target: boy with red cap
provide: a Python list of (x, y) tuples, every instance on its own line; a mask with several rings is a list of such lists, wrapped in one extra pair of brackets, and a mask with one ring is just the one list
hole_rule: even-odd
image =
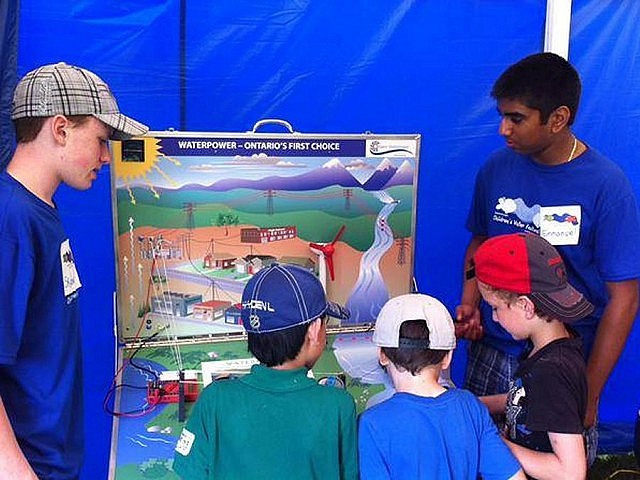
[(493, 310), (493, 320), (497, 322), (517, 340), (529, 340), (531, 348), (521, 359), (507, 394), (494, 395), (482, 398), (492, 413), (506, 413), (506, 434), (509, 446), (527, 474), (538, 479), (584, 479), (587, 470), (583, 422), (587, 400), (586, 368), (582, 353), (581, 340), (567, 324), (591, 314), (593, 307), (584, 297), (568, 283), (565, 265), (557, 250), (543, 238), (534, 234), (518, 233), (493, 237), (482, 244), (473, 257), (475, 273), (480, 293)]

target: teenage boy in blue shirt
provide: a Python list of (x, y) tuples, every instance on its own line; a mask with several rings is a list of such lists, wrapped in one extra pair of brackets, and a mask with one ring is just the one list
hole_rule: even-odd
[(81, 286), (70, 244), (53, 197), (61, 182), (81, 191), (90, 188), (102, 166), (111, 162), (108, 139), (122, 139), (145, 134), (147, 127), (121, 114), (107, 83), (90, 71), (63, 63), (41, 66), (26, 74), (15, 88), (11, 115), (16, 129), (17, 147), (5, 171), (0, 175), (0, 338), (0, 479), (70, 480), (78, 478), (83, 459), (84, 439), (79, 295)]
[[(552, 53), (541, 53), (526, 57), (508, 68), (496, 81), (491, 92), (501, 118), (499, 132), (506, 140), (506, 147), (494, 153), (478, 172), (467, 225), (472, 236), (465, 255), (466, 269), (478, 247), (487, 239), (497, 235), (520, 232), (534, 232), (556, 246), (566, 265), (569, 282), (595, 306), (592, 314), (572, 325), (582, 338), (587, 366), (589, 396), (584, 422), (587, 427), (594, 425), (601, 392), (624, 347), (638, 309), (640, 268), (640, 216), (633, 188), (620, 168), (571, 131), (577, 113), (581, 91), (580, 78), (574, 67), (563, 58)], [(506, 393), (525, 343), (516, 341), (499, 325), (491, 321), (491, 308), (481, 302), (474, 278), (463, 281), (463, 294), (456, 312), (459, 335), (471, 340), (465, 386), (477, 395)]]

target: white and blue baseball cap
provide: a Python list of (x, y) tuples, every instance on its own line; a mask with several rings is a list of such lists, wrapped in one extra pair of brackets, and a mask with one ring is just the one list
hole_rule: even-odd
[(243, 325), (246, 331), (250, 333), (268, 333), (282, 330), (310, 322), (325, 315), (340, 319), (349, 319), (349, 313), (346, 309), (335, 303), (327, 301), (325, 292), (321, 283), (315, 275), (305, 268), (295, 265), (276, 263), (268, 267), (262, 269), (247, 282), (243, 292), (241, 314)]
[[(446, 307), (436, 298), (422, 294), (406, 294), (392, 298), (385, 303), (378, 315), (372, 340), (374, 344), (381, 347), (402, 348), (414, 348), (438, 350), (453, 350), (456, 346), (455, 330), (452, 318)], [(429, 332), (429, 340), (416, 339), (401, 337), (400, 330), (403, 323), (411, 320), (424, 321)]]

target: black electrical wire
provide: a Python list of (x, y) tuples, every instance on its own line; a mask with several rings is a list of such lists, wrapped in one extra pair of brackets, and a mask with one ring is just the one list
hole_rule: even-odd
[[(103, 410), (107, 413), (113, 416), (123, 416), (143, 413), (147, 410), (143, 408), (128, 412), (117, 412), (109, 407), (109, 401), (115, 392), (119, 389), (125, 388), (142, 389), (147, 389), (147, 386), (138, 386), (127, 384), (115, 384), (115, 377), (112, 385), (106, 393), (103, 402)], [(158, 376), (156, 372), (146, 367), (136, 364), (133, 360), (135, 356), (141, 349), (148, 342), (158, 335), (163, 330), (159, 330), (152, 335), (143, 339), (139, 346), (132, 353), (128, 360), (129, 364), (138, 370), (150, 373), (154, 378), (154, 382), (157, 382)], [(153, 404), (152, 408), (156, 406)]]

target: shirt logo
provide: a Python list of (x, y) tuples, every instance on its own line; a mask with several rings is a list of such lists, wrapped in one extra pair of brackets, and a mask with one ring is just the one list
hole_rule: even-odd
[(523, 231), (537, 234), (544, 238), (554, 246), (567, 245), (577, 245), (579, 241), (581, 222), (582, 218), (580, 205), (543, 206), (536, 204), (530, 206), (521, 198), (512, 198), (504, 196), (497, 199), (493, 212), (492, 221), (497, 223), (504, 224), (518, 231)]
[(500, 197), (498, 200), (494, 210), (493, 220), (497, 222), (507, 224), (521, 230), (537, 233), (540, 226), (540, 205), (536, 204), (530, 207), (526, 204), (522, 198), (513, 199), (508, 197)]

